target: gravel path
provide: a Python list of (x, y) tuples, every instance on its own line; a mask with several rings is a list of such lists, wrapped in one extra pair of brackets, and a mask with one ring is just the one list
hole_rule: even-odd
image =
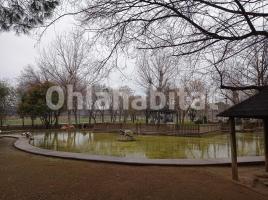
[(168, 199), (185, 200), (198, 199), (211, 200), (225, 199), (232, 200), (250, 200), (266, 199), (268, 198), (255, 192), (247, 188), (234, 183), (228, 179), (217, 175), (214, 170), (211, 174), (207, 168), (197, 167), (168, 167), (146, 166), (132, 166), (69, 160), (43, 157), (25, 153), (15, 149), (12, 145), (15, 139), (7, 138), (2, 138), (0, 141), (0, 200), (56, 200), (105, 199), (114, 199), (118, 200), (123, 199), (151, 199), (155, 200), (159, 199), (170, 200)]

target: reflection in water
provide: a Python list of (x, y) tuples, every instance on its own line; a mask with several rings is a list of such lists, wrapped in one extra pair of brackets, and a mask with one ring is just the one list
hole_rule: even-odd
[[(47, 132), (45, 133), (39, 133), (34, 136), (34, 139), (31, 144), (38, 147), (60, 151), (75, 152), (80, 152), (98, 155), (107, 155), (123, 157), (135, 157), (156, 158), (163, 159), (168, 158), (172, 159), (179, 158), (200, 158), (204, 159), (213, 158), (225, 158), (230, 157), (230, 149), (229, 134), (223, 134), (213, 135), (202, 137), (186, 137), (164, 136), (137, 136), (137, 141), (123, 142), (118, 141), (118, 134), (108, 133), (76, 132)], [(256, 156), (263, 155), (263, 134), (249, 133), (237, 133), (238, 156)]]

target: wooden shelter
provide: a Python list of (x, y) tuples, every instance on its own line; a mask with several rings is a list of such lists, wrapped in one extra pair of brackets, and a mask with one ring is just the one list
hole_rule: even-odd
[(262, 119), (263, 121), (264, 130), (265, 162), (265, 171), (268, 172), (268, 88), (264, 88), (255, 95), (240, 103), (235, 105), (219, 114), (218, 116), (223, 117), (229, 117), (230, 121), (231, 131), (231, 146), (232, 168), (232, 177), (234, 180), (238, 180), (237, 159), (237, 145), (236, 141), (235, 124), (235, 118), (247, 118)]

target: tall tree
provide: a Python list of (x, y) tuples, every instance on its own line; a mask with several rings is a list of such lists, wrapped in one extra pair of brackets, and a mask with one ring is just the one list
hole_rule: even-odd
[[(129, 87), (126, 85), (119, 88), (119, 94), (122, 96), (120, 96), (118, 104), (119, 104), (118, 108), (119, 116), (119, 121), (121, 122), (123, 115), (123, 122), (126, 123), (128, 118), (128, 116), (133, 116), (133, 110), (130, 105), (131, 102), (130, 101), (133, 95), (134, 95), (134, 91)], [(124, 105), (125, 101), (124, 103), (125, 99), (127, 99), (129, 100), (128, 105)], [(126, 106), (127, 106), (127, 108), (123, 107)], [(134, 123), (134, 120), (132, 120), (133, 121)], [(133, 117), (131, 118), (133, 119)]]
[[(193, 79), (185, 79), (183, 87), (184, 87), (184, 90), (185, 94), (183, 102), (184, 102), (184, 108), (180, 111), (183, 112), (179, 114), (181, 114), (181, 120), (183, 123), (187, 114), (193, 115), (192, 114), (194, 113), (191, 111), (195, 110), (194, 107), (195, 107), (195, 103), (200, 103), (201, 100), (205, 100), (201, 98), (204, 97), (206, 92), (206, 87), (205, 83), (201, 80), (192, 78)], [(197, 101), (199, 102), (196, 102)]]
[[(178, 76), (179, 72), (178, 59), (177, 57), (173, 57), (168, 51), (162, 50), (156, 50), (158, 51), (149, 52), (141, 51), (137, 59), (137, 65), (138, 69), (137, 75), (138, 73), (137, 81), (140, 85), (146, 89), (147, 97), (147, 109), (145, 110), (146, 122), (147, 124), (150, 116), (156, 119), (160, 124), (160, 117), (161, 117), (159, 112), (154, 112), (154, 115), (151, 115), (150, 107), (150, 103), (153, 90), (159, 92), (165, 93), (167, 100), (167, 94), (170, 87), (175, 81)], [(160, 100), (157, 96), (155, 100), (157, 105), (160, 105)]]
[(8, 112), (12, 106), (13, 104), (14, 99), (13, 98), (11, 95), (12, 95), (12, 90), (11, 86), (10, 86), (4, 81), (0, 81), (0, 126), (3, 126), (4, 121)]
[[(48, 128), (49, 126), (53, 124), (57, 125), (60, 112), (59, 110), (55, 111), (50, 109), (47, 105), (46, 98), (46, 93), (49, 88), (54, 85), (55, 84), (53, 84), (49, 82), (45, 82), (41, 83), (33, 84), (25, 90), (22, 94), (20, 101), (18, 105), (18, 113), (22, 116), (20, 117), (30, 116), (30, 117), (32, 121), (32, 126), (34, 125), (34, 121), (36, 118), (40, 118), (41, 122)], [(55, 103), (57, 102), (58, 98), (56, 94), (52, 94), (52, 102)]]
[[(94, 59), (91, 47), (86, 39), (84, 38), (82, 33), (76, 31), (72, 33), (68, 34), (59, 35), (56, 40), (52, 43), (50, 47), (44, 50), (40, 56), (39, 65), (40, 70), (45, 77), (49, 80), (61, 86), (64, 90), (67, 96), (67, 85), (73, 85), (73, 90), (81, 92), (85, 92), (87, 86), (91, 85), (98, 82), (102, 77), (102, 71), (98, 67)], [(76, 123), (77, 123), (77, 101), (75, 98), (74, 103), (74, 109), (67, 109), (68, 113), (68, 122), (71, 123), (71, 112), (75, 113), (74, 114)]]
[(138, 74), (137, 81), (140, 85), (146, 89), (150, 88), (159, 91), (163, 91), (168, 88), (171, 84), (175, 80), (179, 73), (178, 59), (174, 57), (167, 52), (168, 51), (159, 50), (157, 51), (149, 52), (141, 51), (137, 58), (137, 68), (138, 66), (137, 72)]

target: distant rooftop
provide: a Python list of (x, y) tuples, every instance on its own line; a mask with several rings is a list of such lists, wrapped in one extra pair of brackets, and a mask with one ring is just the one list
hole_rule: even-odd
[(222, 112), (218, 114), (218, 116), (223, 117), (230, 117), (249, 118), (255, 118), (260, 119), (268, 117), (268, 87), (263, 89), (260, 92), (253, 96), (240, 103), (237, 104)]

